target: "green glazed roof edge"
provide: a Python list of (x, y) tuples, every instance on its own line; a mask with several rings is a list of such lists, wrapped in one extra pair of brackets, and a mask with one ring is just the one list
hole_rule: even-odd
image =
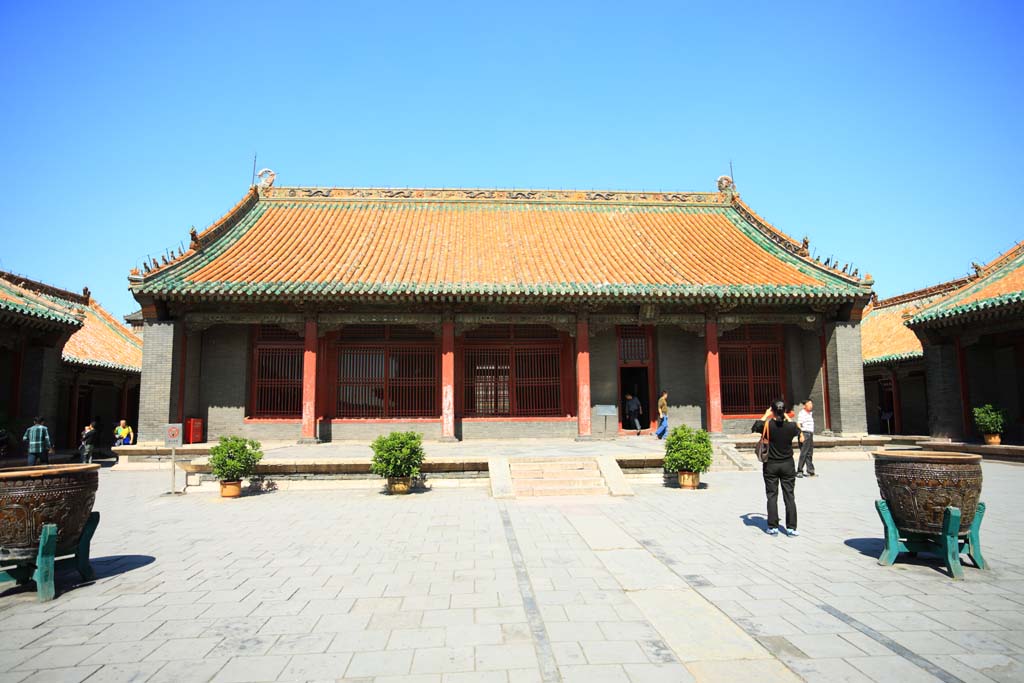
[(133, 366), (110, 362), (76, 357), (68, 354), (62, 354), (62, 360), (66, 362), (74, 364), (135, 373), (141, 372), (141, 366)]
[(879, 365), (887, 363), (915, 359), (920, 359), (924, 356), (923, 351), (908, 352), (893, 354), (888, 354), (863, 360), (863, 365), (867, 366), (872, 365)]
[(68, 314), (62, 314), (32, 303), (26, 304), (20, 304), (15, 302), (4, 300), (0, 300), (0, 309), (2, 309), (32, 317), (75, 326), (76, 327), (81, 327), (83, 323), (77, 318)]
[(951, 318), (984, 310), (997, 308), (1024, 300), (1024, 291), (1019, 290), (993, 297), (988, 297), (964, 304), (957, 303), (979, 290), (999, 281), (1011, 273), (1024, 266), (1024, 252), (1004, 264), (993, 274), (976, 280), (949, 298), (939, 302), (911, 318), (906, 323), (909, 327), (941, 319)]

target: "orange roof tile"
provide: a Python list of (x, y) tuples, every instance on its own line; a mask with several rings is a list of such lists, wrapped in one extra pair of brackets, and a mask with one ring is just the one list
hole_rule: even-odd
[(89, 305), (85, 310), (85, 318), (83, 327), (72, 335), (65, 345), (62, 354), (63, 359), (69, 362), (135, 372), (140, 372), (142, 364), (142, 339), (120, 323), (95, 300), (90, 300)]
[(142, 350), (142, 340), (112, 316), (90, 296), (87, 289), (82, 295), (5, 272), (0, 272), (0, 308), (9, 301), (31, 302), (32, 306), (55, 316), (62, 316), (70, 321), (77, 327), (65, 344), (62, 351), (62, 359), (67, 362), (134, 372), (141, 372)]
[(923, 356), (922, 346), (915, 333), (904, 325), (905, 320), (918, 309), (911, 304), (880, 307), (875, 306), (869, 309), (861, 323), (862, 358), (865, 364), (877, 364)]
[(464, 295), (561, 296), (821, 298), (850, 299), (870, 292), (870, 283), (812, 261), (803, 246), (760, 219), (731, 193), (639, 193), (485, 190), (410, 190), (277, 187), (250, 193), (217, 224), (192, 239), (192, 249), (172, 263), (131, 278), (134, 293), (171, 297), (229, 297), (334, 298), (371, 295), (460, 296)]

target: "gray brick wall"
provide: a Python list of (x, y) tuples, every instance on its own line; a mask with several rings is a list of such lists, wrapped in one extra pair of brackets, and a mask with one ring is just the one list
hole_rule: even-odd
[(928, 426), (929, 434), (936, 437), (962, 438), (962, 422), (958, 368), (955, 347), (951, 344), (923, 344), (928, 402)]
[[(705, 375), (706, 355), (704, 338), (674, 326), (657, 326), (656, 331), (656, 354), (657, 386), (652, 388), (656, 391), (663, 389), (669, 391), (669, 428), (683, 424), (695, 428), (706, 428), (706, 398)], [(651, 410), (656, 417), (656, 404)]]
[(903, 433), (917, 435), (928, 435), (928, 405), (925, 378), (919, 374), (912, 376), (901, 374), (900, 381)]
[(981, 342), (966, 347), (970, 408), (990, 403), (1006, 412), (1007, 418), (1003, 435), (1004, 442), (1020, 443), (1021, 427), (1021, 411), (1017, 364), (1014, 348), (1008, 345), (1000, 345), (983, 338)]
[[(618, 350), (615, 329), (602, 331), (590, 339), (591, 367), (591, 394), (592, 410), (598, 405), (618, 405), (617, 393), (618, 389)], [(606, 434), (604, 417), (594, 417), (592, 411), (592, 436), (602, 436)], [(608, 417), (607, 422), (607, 434), (617, 434), (618, 424), (617, 418)], [(575, 376), (573, 386), (575, 388)]]
[(830, 403), (833, 432), (846, 435), (867, 434), (867, 429), (861, 339), (859, 321), (829, 323), (827, 327), (827, 348)]
[(788, 406), (792, 406), (809, 398), (814, 403), (815, 425), (816, 432), (824, 431), (824, 400), (821, 365), (820, 337), (818, 333), (804, 330), (796, 327), (787, 327), (786, 334), (787, 389), (786, 401)]
[(144, 324), (146, 342), (143, 348), (143, 361), (137, 439), (139, 443), (163, 442), (165, 424), (177, 420), (178, 351), (178, 327), (180, 323), (172, 321), (161, 322), (148, 321)]

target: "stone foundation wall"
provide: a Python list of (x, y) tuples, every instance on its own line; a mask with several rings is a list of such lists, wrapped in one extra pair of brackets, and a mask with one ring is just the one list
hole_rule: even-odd
[(551, 438), (571, 438), (576, 436), (578, 432), (577, 421), (574, 419), (562, 421), (518, 421), (514, 420), (456, 421), (456, 433), (462, 440), (481, 439)]

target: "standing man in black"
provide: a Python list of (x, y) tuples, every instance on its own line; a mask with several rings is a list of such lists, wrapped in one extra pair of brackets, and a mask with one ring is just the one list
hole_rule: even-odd
[(625, 406), (626, 415), (627, 417), (626, 424), (634, 427), (637, 435), (640, 435), (641, 429), (639, 421), (639, 417), (642, 413), (642, 406), (638, 398), (634, 397), (629, 393), (624, 394), (626, 399)]
[[(763, 475), (767, 498), (767, 533), (774, 536), (778, 534), (780, 528), (787, 536), (798, 536), (797, 525), (797, 512), (794, 492), (795, 488), (796, 470), (794, 461), (793, 440), (799, 437), (800, 431), (796, 423), (788, 420), (785, 411), (785, 404), (779, 399), (765, 412), (761, 419), (754, 422), (752, 432), (763, 433), (767, 425), (769, 448), (768, 460), (763, 463)], [(786, 511), (786, 526), (779, 527), (778, 498), (778, 489), (781, 484)]]

